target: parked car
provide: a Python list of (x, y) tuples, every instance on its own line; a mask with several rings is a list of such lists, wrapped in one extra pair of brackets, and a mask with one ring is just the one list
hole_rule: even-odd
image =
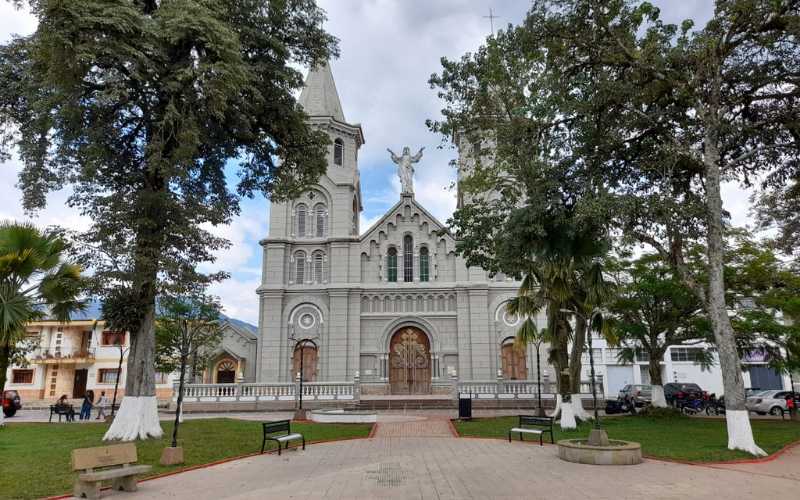
[(629, 384), (621, 389), (618, 394), (618, 399), (623, 399), (627, 396), (633, 400), (636, 406), (640, 407), (647, 403), (648, 404), (652, 402), (652, 385), (634, 384)]
[(762, 389), (757, 387), (751, 387), (749, 388), (745, 388), (745, 396), (746, 398), (762, 392)]
[(787, 409), (786, 402), (786, 397), (792, 394), (796, 401), (800, 396), (800, 392), (794, 392), (782, 390), (770, 390), (763, 391), (752, 396), (746, 398), (746, 410), (754, 412), (760, 415), (764, 415), (768, 413), (772, 415), (781, 415), (783, 411)]
[(21, 400), (18, 392), (14, 390), (7, 390), (3, 392), (2, 400), (2, 404), (3, 412), (6, 417), (10, 417), (14, 415), (21, 407)]
[(674, 405), (676, 400), (691, 401), (708, 397), (708, 394), (701, 389), (696, 383), (668, 383), (663, 385), (664, 394), (667, 404)]

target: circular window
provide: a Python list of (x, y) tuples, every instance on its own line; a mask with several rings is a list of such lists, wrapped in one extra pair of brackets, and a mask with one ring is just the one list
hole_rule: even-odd
[(309, 329), (315, 325), (315, 317), (309, 313), (305, 313), (300, 317), (299, 322), (301, 328), (305, 329)]
[(507, 311), (503, 311), (503, 322), (507, 325), (512, 327), (518, 325), (520, 321), (519, 315), (515, 314), (511, 314)]

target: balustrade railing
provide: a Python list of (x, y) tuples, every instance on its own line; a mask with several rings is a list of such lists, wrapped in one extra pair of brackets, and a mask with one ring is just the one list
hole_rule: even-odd
[[(183, 400), (188, 403), (201, 402), (256, 402), (279, 401), (297, 401), (301, 393), (299, 379), (295, 382), (283, 383), (251, 383), (219, 384), (184, 384)], [(302, 397), (303, 401), (324, 400), (358, 400), (360, 394), (358, 377), (352, 382), (304, 382), (302, 388)], [(179, 384), (173, 384), (173, 401), (177, 402), (179, 391)]]
[(48, 360), (70, 360), (95, 359), (95, 348), (71, 347), (51, 346), (37, 349), (33, 354), (31, 358), (31, 362), (40, 362)]
[[(499, 373), (496, 380), (488, 381), (462, 381), (458, 379), (457, 372), (452, 375), (452, 394), (454, 401), (458, 399), (460, 394), (469, 394), (478, 399), (528, 399), (539, 396), (540, 384), (535, 380), (503, 380)], [(541, 379), (541, 393), (543, 398), (555, 398), (556, 384), (546, 376)], [(599, 375), (595, 382), (596, 391), (599, 398), (604, 398), (603, 376)], [(580, 385), (581, 395), (591, 395), (591, 381), (582, 381)]]

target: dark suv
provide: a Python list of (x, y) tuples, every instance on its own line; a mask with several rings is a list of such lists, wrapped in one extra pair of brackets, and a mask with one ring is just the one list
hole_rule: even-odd
[(19, 395), (17, 391), (13, 390), (7, 390), (3, 393), (2, 400), (2, 406), (3, 412), (6, 417), (14, 416), (17, 410), (21, 409), (21, 400)]
[(663, 385), (664, 394), (667, 404), (674, 406), (676, 400), (692, 401), (705, 398), (707, 395), (697, 384), (691, 383), (668, 383)]

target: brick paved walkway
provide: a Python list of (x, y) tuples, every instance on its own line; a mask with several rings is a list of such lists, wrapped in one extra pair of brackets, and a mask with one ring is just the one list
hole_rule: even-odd
[[(800, 495), (800, 480), (754, 472), (693, 466), (650, 460), (638, 465), (614, 467), (573, 464), (557, 459), (557, 446), (489, 439), (423, 438), (392, 438), (341, 441), (309, 445), (306, 450), (261, 455), (140, 483), (136, 500), (174, 499), (215, 500), (222, 498), (238, 500), (261, 500), (265, 498), (325, 499), (533, 499), (564, 500), (587, 499), (645, 499), (726, 498), (733, 499), (794, 498)], [(798, 453), (788, 453), (769, 463), (776, 470), (797, 470), (800, 460)], [(125, 493), (105, 491), (103, 497), (127, 497)]]
[(422, 421), (387, 423), (379, 422), (374, 437), (376, 438), (399, 437), (454, 437), (451, 427), (447, 420), (425, 420)]

